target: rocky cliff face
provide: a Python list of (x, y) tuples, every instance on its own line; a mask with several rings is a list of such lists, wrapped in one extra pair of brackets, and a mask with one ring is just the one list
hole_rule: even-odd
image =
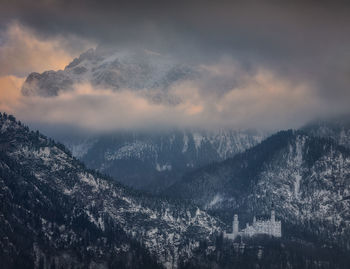
[(183, 80), (195, 78), (198, 74), (192, 67), (178, 63), (173, 59), (144, 50), (136, 51), (126, 51), (112, 50), (99, 47), (98, 48), (89, 50), (73, 60), (64, 70), (54, 71), (46, 71), (41, 74), (37, 73), (31, 73), (27, 78), (22, 88), (22, 94), (30, 96), (37, 95), (47, 97), (56, 96), (61, 92), (73, 90), (74, 86), (81, 83), (87, 83), (98, 89), (108, 89), (116, 91), (125, 89), (139, 91), (143, 91), (145, 97), (152, 102), (159, 103), (164, 103), (169, 105), (176, 104), (180, 101), (172, 95), (168, 95), (168, 89), (174, 84)]
[(12, 116), (0, 115), (0, 192), (2, 203), (1, 208), (1, 259), (12, 265), (19, 261), (35, 267), (65, 266), (102, 268), (115, 267), (122, 264), (126, 267), (152, 267), (159, 263), (169, 268), (176, 267), (179, 259), (188, 259), (201, 240), (210, 242), (214, 234), (221, 231), (221, 223), (196, 207), (179, 202), (170, 203), (163, 199), (155, 198), (138, 192), (132, 191), (93, 171), (86, 169), (84, 165), (75, 159), (65, 148), (37, 132), (33, 132), (18, 122)]

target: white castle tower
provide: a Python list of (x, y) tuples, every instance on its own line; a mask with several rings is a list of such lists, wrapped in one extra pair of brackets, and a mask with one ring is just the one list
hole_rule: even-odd
[(239, 232), (239, 226), (238, 215), (236, 214), (234, 214), (233, 227), (233, 231), (232, 229), (234, 236), (237, 236)]

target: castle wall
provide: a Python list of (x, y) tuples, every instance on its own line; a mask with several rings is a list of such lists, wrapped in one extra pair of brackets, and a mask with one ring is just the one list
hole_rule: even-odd
[(236, 214), (234, 215), (233, 228), (233, 232), (230, 234), (224, 234), (224, 237), (230, 239), (234, 239), (237, 235), (248, 236), (250, 237), (259, 234), (266, 234), (271, 236), (280, 237), (282, 236), (281, 227), (281, 221), (276, 221), (275, 218), (275, 214), (273, 210), (271, 213), (271, 219), (269, 220), (264, 221), (260, 220), (256, 220), (254, 216), (253, 224), (251, 225), (250, 226), (247, 222), (247, 227), (239, 232), (238, 221), (238, 217)]

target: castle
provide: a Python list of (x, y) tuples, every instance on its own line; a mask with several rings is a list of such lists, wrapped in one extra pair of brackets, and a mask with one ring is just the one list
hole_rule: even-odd
[(277, 221), (275, 218), (275, 211), (271, 209), (271, 216), (269, 220), (257, 220), (254, 216), (252, 225), (246, 224), (246, 226), (243, 230), (239, 231), (239, 225), (238, 216), (236, 213), (234, 216), (232, 233), (224, 233), (224, 237), (230, 239), (235, 239), (238, 235), (241, 236), (248, 236), (250, 237), (259, 234), (264, 234), (276, 237), (280, 237), (282, 236), (281, 229), (281, 221)]

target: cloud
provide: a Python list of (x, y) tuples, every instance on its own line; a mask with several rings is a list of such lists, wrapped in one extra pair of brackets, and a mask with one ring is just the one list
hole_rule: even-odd
[(0, 78), (0, 110), (8, 112), (14, 114), (17, 112), (15, 109), (19, 104), (19, 100), (21, 96), (21, 87), (24, 81), (24, 78), (20, 78), (13, 76), (3, 76), (1, 77)]
[[(9, 24), (5, 30), (0, 33), (0, 63), (0, 76), (9, 75), (23, 76), (33, 71), (40, 72), (47, 70), (52, 70), (63, 69), (71, 60), (74, 54), (67, 50), (66, 45), (67, 41), (63, 37), (57, 36), (54, 38), (44, 38), (39, 36), (32, 30), (16, 22)], [(83, 50), (84, 46), (80, 49)]]
[[(4, 104), (6, 100), (12, 99), (19, 94), (18, 90), (21, 83), (30, 72), (42, 72), (48, 70), (53, 70), (62, 69), (70, 62), (72, 58), (94, 44), (85, 40), (81, 40), (71, 35), (66, 37), (58, 36), (51, 38), (46, 38), (40, 35), (32, 29), (25, 26), (16, 21), (12, 21), (1, 28), (0, 35), (0, 84), (1, 98), (0, 102)], [(70, 42), (76, 42), (80, 44), (80, 49), (70, 49)]]
[[(64, 68), (71, 60), (73, 56), (78, 54), (87, 47), (93, 44), (85, 40), (81, 40), (71, 35), (64, 38), (60, 35), (53, 38), (46, 38), (40, 35), (32, 29), (24, 26), (15, 20), (10, 23), (5, 25), (0, 32), (0, 110), (16, 114), (22, 98), (20, 89), (27, 75), (32, 71), (42, 72), (46, 70), (55, 70)], [(70, 42), (76, 42), (81, 45), (80, 49), (68, 49)]]
[[(39, 0), (35, 1), (7, 1), (0, 10), (0, 55), (1, 63), (0, 72), (1, 94), (0, 109), (12, 110), (21, 118), (34, 122), (70, 124), (101, 131), (111, 128), (137, 128), (147, 126), (195, 126), (213, 128), (217, 126), (279, 128), (287, 128), (297, 126), (314, 117), (350, 112), (350, 75), (350, 38), (349, 3), (320, 1), (316, 4), (312, 1), (260, 1), (133, 1), (127, 2), (110, 0), (92, 1), (78, 1)], [(173, 86), (169, 94), (181, 101), (172, 106), (149, 102), (143, 93), (127, 89), (118, 93), (112, 92), (108, 89), (96, 89), (89, 85), (84, 86), (89, 92), (82, 92), (83, 85), (75, 85), (75, 90), (69, 93), (62, 93), (52, 98), (23, 98), (14, 90), (10, 90), (14, 76), (22, 77), (29, 72), (61, 68), (89, 44), (98, 44), (122, 49), (138, 48), (175, 58), (179, 62), (195, 66), (203, 74), (201, 79), (184, 81)]]
[[(15, 111), (18, 118), (29, 122), (44, 125), (54, 124), (64, 126), (73, 126), (79, 129), (94, 132), (105, 132), (128, 129), (147, 129), (151, 130), (177, 127), (182, 128), (194, 128), (209, 129), (226, 127), (238, 129), (255, 128), (272, 130), (284, 128), (297, 127), (323, 112), (329, 114), (329, 107), (318, 95), (316, 90), (313, 86), (303, 82), (297, 83), (280, 77), (271, 71), (262, 68), (244, 76), (231, 85), (232, 77), (243, 72), (235, 63), (220, 62), (212, 66), (198, 66), (198, 71), (204, 74), (197, 79), (184, 80), (174, 84), (168, 91), (169, 97), (181, 101), (176, 104), (162, 103), (153, 103), (147, 96), (147, 92), (133, 89), (122, 89), (118, 91), (102, 88), (95, 88), (87, 83), (75, 85), (73, 91), (63, 91), (53, 97), (27, 96), (16, 96), (10, 110)], [(208, 82), (216, 78), (229, 81), (219, 94), (213, 88), (211, 94), (208, 87)]]

